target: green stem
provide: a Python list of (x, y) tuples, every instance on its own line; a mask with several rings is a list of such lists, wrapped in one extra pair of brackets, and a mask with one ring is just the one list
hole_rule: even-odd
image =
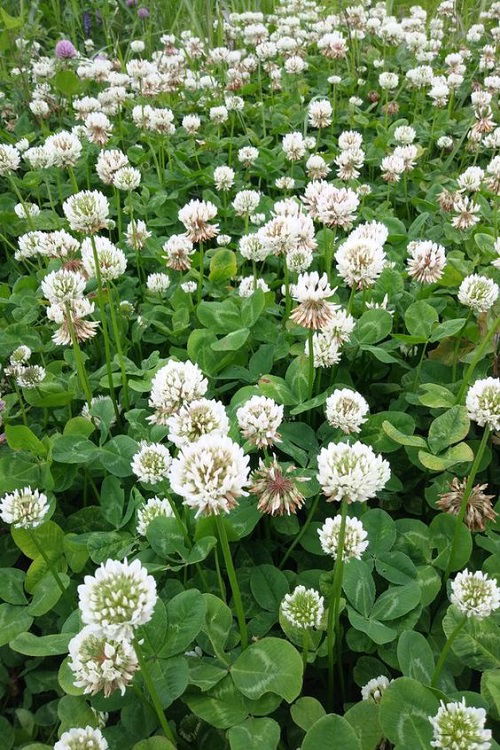
[(280, 569), (282, 569), (285, 563), (294, 549), (301, 540), (307, 529), (311, 523), (319, 503), (320, 495), (319, 497), (319, 493), (315, 498), (312, 504), (309, 512), (305, 522), (300, 531), (296, 536), (294, 540), (286, 552), (279, 566)]
[(51, 562), (42, 546), (40, 544), (33, 531), (29, 530), (28, 531), (31, 539), (45, 563), (49, 571), (53, 577), (62, 594), (66, 593), (65, 592), (65, 588), (57, 572), (53, 567)]
[(472, 314), (470, 309), (463, 326), (458, 333), (455, 343), (453, 351), (452, 366), (452, 378), (451, 382), (454, 383), (456, 379), (457, 370), (458, 362), (458, 356), (459, 348), (462, 336), (463, 333), (468, 324)]
[(308, 399), (311, 399), (313, 394), (314, 380), (315, 371), (314, 370), (314, 354), (313, 339), (314, 333), (313, 329), (308, 329), (308, 365), (309, 363), (308, 372)]
[(436, 687), (438, 681), (452, 645), (457, 636), (467, 621), (467, 617), (464, 616), (447, 639), (445, 644), (440, 654), (431, 679), (431, 687)]
[(203, 243), (200, 243), (199, 250), (199, 272), (197, 292), (197, 304), (200, 304), (202, 297), (203, 284), (204, 274), (204, 252)]
[(233, 596), (234, 603), (240, 631), (241, 645), (243, 650), (248, 646), (248, 635), (241, 594), (234, 567), (232, 560), (230, 548), (223, 519), (217, 514), (215, 518), (217, 530), (223, 554), (227, 572)]
[(70, 176), (70, 180), (75, 194), (79, 192), (79, 189), (73, 167), (69, 166), (71, 167), (68, 167), (68, 171)]
[(113, 294), (114, 288), (110, 292), (109, 306), (111, 315), (111, 320), (120, 367), (122, 387), (125, 410), (127, 411), (130, 407), (128, 384), (123, 351), (121, 344), (121, 338), (115, 308), (115, 295)]
[(70, 307), (68, 302), (66, 306), (66, 315), (74, 352), (76, 367), (81, 386), (86, 398), (89, 409), (91, 408), (92, 394), (81, 350), (75, 330)]
[(462, 401), (469, 384), (471, 378), (478, 363), (482, 358), (492, 338), (500, 326), (500, 319), (499, 317), (483, 339), (481, 344), (478, 348), (464, 376), (462, 384), (457, 398), (457, 402), (459, 405)]
[(473, 462), (469, 476), (468, 476), (455, 526), (448, 563), (444, 574), (443, 581), (445, 583), (449, 576), (452, 568), (455, 550), (457, 545), (461, 526), (465, 515), (469, 498), (474, 484), (475, 478), (481, 462), (487, 443), (490, 432), (490, 427), (485, 427), (482, 438)]
[(28, 425), (27, 420), (26, 412), (23, 399), (22, 394), (17, 384), (15, 378), (14, 381), (14, 388), (19, 401), (21, 412), (23, 423), (26, 427)]
[(341, 647), (340, 638), (340, 600), (342, 584), (344, 561), (343, 557), (346, 531), (348, 502), (343, 498), (341, 506), (341, 521), (334, 571), (332, 590), (328, 612), (327, 637), (328, 671), (328, 705), (333, 708), (334, 688), (334, 676), (333, 674), (335, 661), (334, 652), (334, 642), (336, 645), (337, 653), (340, 654)]
[(303, 634), (303, 646), (302, 659), (304, 667), (304, 673), (307, 666), (309, 646), (309, 633), (307, 629), (306, 629)]
[(156, 713), (161, 727), (166, 737), (175, 745), (175, 739), (173, 733), (168, 724), (158, 694), (147, 665), (142, 649), (137, 640), (134, 641), (134, 646), (144, 682), (149, 693)]
[(347, 314), (350, 314), (352, 309), (355, 293), (356, 291), (354, 287), (351, 289), (346, 310)]
[(102, 280), (98, 254), (94, 236), (91, 234), (91, 239), (98, 291), (97, 298), (101, 317), (101, 321), (103, 333), (108, 384), (115, 414), (116, 421), (119, 421), (119, 412), (116, 400), (113, 381), (111, 363), (111, 350), (103, 294)]

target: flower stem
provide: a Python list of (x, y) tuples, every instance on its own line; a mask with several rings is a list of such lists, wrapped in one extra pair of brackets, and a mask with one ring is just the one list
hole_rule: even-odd
[(462, 401), (469, 384), (471, 378), (478, 363), (482, 358), (492, 338), (500, 326), (500, 319), (499, 317), (483, 339), (481, 344), (478, 348), (464, 376), (460, 390), (456, 400), (459, 405)]
[(92, 394), (80, 346), (78, 340), (73, 322), (71, 310), (68, 302), (66, 306), (66, 312), (68, 325), (73, 347), (77, 371), (82, 389), (85, 395), (89, 409), (91, 408)]
[(475, 478), (485, 450), (490, 432), (490, 427), (485, 427), (482, 438), (473, 462), (469, 476), (468, 476), (456, 522), (454, 533), (451, 546), (450, 555), (443, 579), (444, 584), (446, 582), (450, 574), (452, 568), (455, 550), (458, 542), (458, 536), (466, 511), (468, 501), (474, 484)]
[(343, 498), (341, 506), (341, 522), (334, 571), (332, 590), (328, 612), (327, 637), (328, 671), (328, 696), (329, 706), (333, 707), (334, 689), (334, 684), (333, 674), (335, 661), (334, 652), (334, 642), (336, 645), (337, 654), (340, 654), (341, 645), (340, 640), (340, 600), (342, 584), (344, 561), (343, 557), (347, 519), (347, 510), (348, 506), (347, 501)]
[(290, 555), (302, 538), (310, 524), (313, 518), (319, 503), (320, 495), (319, 497), (319, 493), (315, 498), (312, 504), (309, 512), (305, 522), (300, 531), (296, 536), (294, 540), (286, 552), (279, 566), (281, 570)]
[(130, 406), (128, 384), (124, 358), (121, 343), (121, 337), (118, 325), (115, 308), (115, 296), (113, 293), (114, 290), (110, 290), (110, 295), (109, 304), (111, 316), (111, 320), (119, 362), (120, 368), (124, 402), (125, 410), (129, 410)]
[(28, 530), (31, 539), (45, 563), (49, 571), (53, 577), (62, 594), (66, 593), (65, 592), (65, 588), (57, 572), (53, 567), (52, 564), (45, 551), (32, 531)]
[(443, 668), (445, 664), (448, 654), (453, 643), (460, 631), (463, 627), (467, 620), (467, 616), (464, 616), (449, 636), (440, 654), (431, 679), (431, 687), (436, 687)]
[(309, 633), (307, 629), (306, 629), (303, 634), (303, 648), (302, 657), (304, 668), (304, 673), (307, 666), (308, 657), (309, 643)]
[(452, 368), (452, 378), (451, 382), (454, 383), (456, 379), (457, 367), (458, 367), (459, 349), (460, 345), (462, 336), (470, 320), (471, 316), (471, 310), (469, 312), (463, 326), (458, 333), (455, 343), (453, 351)]
[(315, 374), (314, 367), (314, 356), (313, 339), (314, 333), (313, 329), (308, 329), (308, 353), (309, 357), (308, 378), (308, 399), (311, 399), (313, 394), (314, 378)]
[(354, 286), (353, 288), (352, 286), (346, 310), (346, 311), (349, 315), (351, 312), (354, 299), (355, 291), (356, 291)]
[(113, 381), (111, 365), (111, 351), (110, 342), (103, 296), (103, 291), (101, 273), (98, 254), (94, 236), (90, 236), (91, 241), (98, 291), (97, 299), (101, 316), (101, 321), (103, 333), (105, 354), (107, 377), (116, 420), (119, 420), (119, 412), (116, 400)]
[(217, 530), (223, 554), (227, 572), (233, 596), (239, 626), (242, 650), (246, 648), (248, 644), (248, 635), (241, 594), (236, 574), (232, 560), (231, 553), (226, 531), (223, 520), (220, 516), (216, 515), (215, 518)]
[(155, 686), (148, 668), (142, 649), (137, 640), (134, 640), (134, 646), (135, 650), (143, 678), (151, 699), (161, 727), (166, 737), (175, 745), (175, 739), (173, 733), (168, 724)]
[(201, 304), (200, 303), (202, 299), (202, 294), (204, 274), (204, 252), (203, 243), (200, 243), (199, 248), (199, 274), (197, 292), (197, 304)]

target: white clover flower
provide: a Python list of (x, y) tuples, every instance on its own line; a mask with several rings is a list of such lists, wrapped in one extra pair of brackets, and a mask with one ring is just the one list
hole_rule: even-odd
[(37, 489), (32, 490), (30, 485), (21, 490), (17, 489), (10, 493), (5, 494), (0, 501), (0, 517), (6, 523), (11, 524), (16, 528), (34, 528), (43, 523), (49, 510), (49, 506), (46, 495)]
[(151, 232), (148, 230), (145, 222), (141, 220), (133, 220), (128, 225), (125, 234), (125, 239), (128, 245), (135, 250), (142, 249), (147, 239), (152, 236)]
[(367, 239), (377, 242), (381, 246), (385, 244), (389, 235), (388, 227), (383, 222), (374, 221), (361, 223), (350, 232), (348, 239), (350, 240)]
[(89, 141), (100, 146), (106, 145), (113, 131), (113, 125), (107, 116), (104, 112), (91, 112), (85, 117), (84, 124), (84, 132)]
[(141, 482), (154, 484), (161, 481), (166, 478), (172, 459), (167, 448), (159, 443), (149, 443), (146, 441), (139, 441), (140, 450), (134, 454), (131, 464), (132, 470)]
[(178, 219), (185, 227), (188, 238), (193, 242), (203, 242), (216, 236), (219, 231), (218, 225), (209, 223), (217, 214), (217, 207), (212, 203), (208, 201), (190, 200), (178, 213)]
[(457, 194), (453, 203), (453, 210), (456, 214), (452, 219), (452, 226), (462, 231), (470, 228), (480, 221), (480, 215), (481, 208), (479, 204), (468, 197)]
[(148, 290), (154, 294), (161, 294), (165, 292), (169, 287), (171, 282), (168, 274), (164, 273), (154, 273), (148, 275), (146, 282), (146, 286)]
[(273, 399), (262, 396), (254, 395), (240, 407), (237, 409), (236, 414), (238, 425), (243, 437), (251, 443), (260, 448), (268, 446), (280, 441), (278, 429), (283, 419), (284, 407), (276, 403)]
[(297, 283), (290, 285), (289, 291), (292, 298), (300, 304), (292, 312), (290, 318), (298, 325), (316, 330), (325, 328), (330, 324), (334, 312), (339, 306), (326, 301), (336, 291), (330, 287), (326, 272), (321, 276), (316, 272), (300, 274)]
[(469, 417), (481, 426), (487, 426), (494, 430), (500, 430), (500, 378), (487, 377), (489, 378), (478, 380), (469, 388), (466, 398), (466, 406)]
[(298, 585), (291, 594), (286, 594), (281, 603), (280, 607), (282, 616), (294, 627), (305, 630), (311, 628), (320, 628), (324, 617), (324, 598), (314, 589), (307, 589), (302, 585)]
[(452, 148), (453, 144), (453, 139), (449, 136), (441, 136), (441, 137), (437, 139), (437, 144), (438, 148), (444, 149), (448, 149)]
[(356, 323), (354, 318), (343, 309), (338, 309), (333, 314), (332, 319), (323, 333), (332, 335), (339, 345), (349, 341)]
[(351, 288), (364, 289), (373, 286), (385, 267), (386, 261), (386, 256), (382, 246), (374, 239), (350, 237), (341, 244), (335, 254), (337, 272)]
[(286, 252), (285, 261), (288, 268), (292, 271), (300, 274), (306, 271), (311, 265), (313, 261), (313, 254), (312, 249), (296, 247)]
[(402, 157), (395, 154), (391, 154), (382, 159), (380, 166), (382, 173), (382, 177), (386, 182), (395, 183), (400, 181), (401, 174), (405, 171), (406, 166), (405, 161)]
[(84, 583), (78, 586), (79, 605), (82, 623), (99, 626), (105, 635), (113, 638), (133, 636), (134, 629), (146, 623), (151, 619), (157, 598), (155, 581), (138, 559), (132, 562), (109, 559), (96, 570), (94, 576), (85, 576)]
[[(330, 184), (319, 181), (317, 184), (319, 188), (309, 187), (309, 185), (314, 186), (314, 182), (309, 184), (306, 188), (305, 199), (308, 202), (312, 196), (314, 201), (311, 212), (312, 219), (316, 217), (322, 222), (328, 226), (332, 227), (337, 226), (343, 229), (349, 229), (355, 218), (355, 213), (359, 205), (359, 198), (355, 192), (349, 188), (337, 188)], [(317, 190), (317, 196), (313, 196)]]
[(329, 126), (332, 121), (333, 108), (330, 102), (325, 99), (311, 101), (308, 108), (308, 115), (309, 123), (312, 127), (319, 128), (324, 128)]
[(166, 265), (174, 270), (188, 270), (191, 266), (191, 257), (195, 250), (193, 243), (186, 234), (174, 234), (164, 243), (163, 248), (165, 252)]
[(99, 191), (90, 191), (86, 190), (75, 194), (69, 197), (63, 204), (63, 210), (72, 230), (87, 233), (93, 234), (108, 226), (109, 206), (107, 198)]
[(429, 241), (414, 241), (409, 243), (408, 248), (408, 255), (407, 266), (409, 276), (422, 283), (434, 283), (442, 277), (446, 261), (445, 249), (442, 245)]
[(129, 162), (127, 156), (117, 148), (112, 149), (107, 149), (100, 151), (95, 168), (100, 180), (106, 185), (112, 185), (114, 175), (123, 167), (127, 167)]
[(468, 168), (458, 177), (457, 181), (460, 192), (469, 191), (474, 192), (479, 190), (481, 187), (481, 183), (485, 174), (483, 169), (477, 166), (472, 166)]
[(4, 176), (18, 169), (21, 160), (21, 156), (17, 148), (8, 144), (0, 144), (0, 176)]
[[(342, 557), (344, 561), (354, 558), (361, 559), (362, 555), (368, 546), (367, 533), (362, 524), (358, 519), (347, 516), (346, 521), (343, 553)], [(318, 531), (321, 546), (324, 553), (336, 559), (338, 550), (341, 522), (341, 515), (339, 514), (333, 518), (327, 518), (324, 523)]]
[(127, 263), (126, 257), (123, 251), (111, 242), (107, 237), (97, 236), (93, 239), (87, 238), (83, 240), (81, 247), (82, 264), (88, 276), (91, 277), (96, 277), (96, 269), (93, 244), (94, 242), (102, 281), (110, 281), (118, 278), (124, 274), (126, 269)]
[(313, 180), (322, 179), (327, 176), (330, 171), (330, 168), (323, 157), (318, 154), (313, 154), (306, 160), (306, 169), (308, 177)]
[(136, 530), (139, 535), (146, 536), (148, 527), (152, 520), (158, 517), (174, 517), (174, 513), (168, 499), (160, 499), (157, 495), (152, 498), (148, 499), (146, 503), (139, 507), (137, 511), (137, 517)]
[(369, 406), (365, 399), (357, 392), (348, 388), (334, 390), (332, 394), (326, 399), (325, 410), (327, 420), (331, 426), (341, 429), (344, 433), (356, 433), (360, 431), (362, 425), (366, 420), (366, 415), (369, 411)]
[[(339, 342), (335, 335), (328, 328), (324, 330), (313, 334), (313, 363), (315, 368), (324, 367), (331, 367), (339, 362), (341, 358), (339, 346)], [(309, 357), (309, 341), (305, 341), (305, 354)]]
[(33, 203), (29, 203), (25, 202), (25, 204), (19, 203), (14, 206), (14, 211), (20, 219), (26, 219), (29, 217), (35, 217), (39, 215), (41, 210), (39, 206)]
[(166, 365), (159, 369), (152, 381), (149, 406), (155, 409), (155, 414), (147, 420), (155, 424), (167, 424), (167, 418), (177, 411), (185, 404), (204, 396), (208, 386), (207, 381), (199, 367), (190, 361), (180, 362), (169, 360)]
[(140, 185), (141, 179), (141, 174), (139, 170), (130, 166), (123, 166), (114, 173), (112, 182), (113, 186), (120, 190), (131, 191), (135, 189)]
[(108, 750), (109, 746), (100, 729), (87, 726), (84, 728), (73, 728), (63, 733), (58, 741), (54, 745), (53, 750)]
[(236, 215), (241, 216), (249, 215), (253, 213), (259, 204), (261, 195), (258, 191), (252, 190), (245, 190), (237, 192), (232, 203), (232, 205), (235, 211)]
[(82, 151), (82, 145), (78, 137), (72, 133), (67, 131), (61, 131), (61, 132), (47, 137), (44, 146), (45, 151), (48, 157), (49, 165), (63, 168), (70, 167), (74, 167), (77, 163)]
[(172, 490), (183, 498), (186, 505), (196, 509), (196, 517), (203, 515), (215, 515), (228, 512), (237, 505), (237, 498), (247, 494), (244, 489), (248, 482), (249, 460), (240, 447), (228, 437), (208, 434), (203, 436), (195, 443), (182, 448), (178, 457), (173, 460), (169, 476)]
[(306, 146), (303, 135), (297, 131), (285, 135), (282, 142), (282, 148), (288, 161), (296, 161), (302, 158), (306, 152)]
[(35, 388), (44, 380), (47, 374), (45, 368), (39, 365), (31, 365), (24, 368), (17, 374), (16, 382), (19, 387), (28, 389)]
[(374, 702), (375, 703), (379, 703), (385, 690), (391, 682), (385, 675), (381, 675), (368, 681), (361, 689), (362, 700)]
[(390, 477), (390, 467), (389, 463), (376, 454), (371, 447), (358, 441), (351, 445), (346, 443), (331, 444), (321, 449), (318, 458), (318, 473), (317, 477), (324, 493), (329, 501), (365, 502), (372, 497), (385, 486)]
[(255, 283), (254, 276), (248, 276), (241, 279), (239, 284), (238, 291), (239, 296), (243, 298), (247, 298), (251, 296), (257, 289), (261, 289), (265, 293), (270, 291), (270, 289), (266, 282), (262, 279), (258, 278)]
[(289, 176), (283, 176), (275, 179), (275, 185), (278, 189), (285, 190), (292, 190), (295, 186), (295, 179)]
[(215, 168), (214, 173), (214, 182), (217, 189), (218, 190), (226, 191), (230, 189), (234, 183), (235, 176), (235, 172), (231, 167), (223, 165)]
[(26, 363), (30, 358), (32, 353), (30, 348), (25, 345), (20, 345), (12, 352), (9, 358), (10, 365), (22, 364)]
[(487, 312), (497, 300), (499, 293), (499, 287), (492, 279), (478, 274), (473, 274), (466, 277), (462, 282), (458, 291), (458, 298), (460, 302), (470, 308), (477, 314)]
[(219, 124), (226, 122), (228, 118), (228, 112), (227, 107), (223, 106), (218, 106), (216, 107), (211, 107), (209, 111), (209, 116), (212, 121)]
[(257, 233), (250, 234), (244, 235), (239, 239), (238, 246), (239, 251), (242, 257), (253, 261), (260, 262), (266, 259), (270, 253), (270, 247), (261, 241), (261, 236)]
[(249, 167), (256, 161), (259, 155), (258, 149), (254, 147), (250, 146), (242, 147), (238, 152), (238, 159), (244, 166)]
[(80, 242), (70, 234), (64, 230), (59, 230), (48, 233), (46, 237), (47, 246), (46, 247), (47, 255), (52, 257), (63, 258), (72, 257), (76, 256), (80, 249)]
[(188, 134), (192, 135), (196, 133), (199, 129), (201, 125), (201, 119), (196, 115), (190, 114), (192, 115), (187, 115), (183, 117), (181, 124)]
[(379, 74), (378, 82), (381, 88), (385, 90), (392, 90), (397, 88), (399, 82), (399, 78), (397, 74), (390, 72), (383, 72)]
[(94, 695), (103, 690), (104, 697), (108, 697), (116, 690), (120, 690), (122, 696), (138, 668), (138, 660), (134, 649), (130, 641), (126, 637), (112, 638), (105, 635), (99, 626), (93, 625), (86, 625), (69, 643), (69, 666), (73, 673), (75, 686), (83, 689), (84, 693)]
[(178, 412), (167, 419), (167, 424), (169, 428), (168, 439), (179, 448), (196, 442), (202, 435), (209, 434), (227, 435), (229, 431), (229, 421), (223, 404), (218, 401), (202, 398), (183, 405)]
[(462, 614), (469, 618), (484, 619), (500, 607), (500, 589), (497, 585), (495, 580), (480, 571), (472, 573), (466, 569), (457, 574), (451, 585), (450, 602), (455, 605)]
[(483, 708), (467, 707), (464, 697), (461, 702), (452, 702), (445, 704), (442, 700), (437, 714), (429, 719), (433, 729), (433, 739), (430, 743), (432, 747), (444, 750), (488, 750), (491, 746), (491, 731), (484, 728), (486, 720), (486, 712)]
[(71, 300), (78, 299), (83, 295), (85, 289), (86, 283), (84, 276), (80, 273), (64, 269), (53, 271), (45, 276), (41, 283), (41, 289), (44, 296), (50, 303), (65, 303)]
[(395, 129), (393, 134), (395, 141), (401, 144), (406, 145), (413, 143), (416, 137), (416, 132), (414, 128), (410, 126), (402, 125), (404, 126), (399, 126)]

